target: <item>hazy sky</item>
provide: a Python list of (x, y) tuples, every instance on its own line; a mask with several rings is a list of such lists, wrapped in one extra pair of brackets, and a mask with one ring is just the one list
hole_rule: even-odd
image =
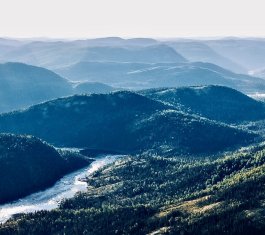
[(210, 36), (252, 36), (265, 37), (265, 13), (264, 15), (265, 4), (265, 0), (0, 0), (0, 36), (19, 37), (71, 37), (76, 38), (89, 37), (119, 36), (126, 37), (187, 37)]

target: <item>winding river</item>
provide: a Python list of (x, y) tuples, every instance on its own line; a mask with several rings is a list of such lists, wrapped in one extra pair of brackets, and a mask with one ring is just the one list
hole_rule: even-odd
[(38, 192), (30, 195), (24, 198), (18, 200), (11, 203), (5, 204), (0, 206), (0, 223), (3, 223), (13, 215), (15, 214), (32, 212), (40, 210), (49, 210), (57, 208), (59, 203), (63, 199), (72, 197), (78, 192), (86, 190), (87, 184), (78, 180), (79, 179), (91, 174), (100, 168), (107, 164), (112, 162), (120, 156), (116, 155), (106, 155), (98, 158), (87, 167), (74, 172), (67, 175), (60, 179), (54, 186), (43, 191)]

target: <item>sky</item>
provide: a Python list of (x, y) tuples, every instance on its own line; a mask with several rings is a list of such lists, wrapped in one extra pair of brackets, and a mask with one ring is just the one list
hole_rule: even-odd
[(245, 37), (265, 37), (265, 13), (264, 15), (265, 4), (264, 0), (0, 0), (0, 37), (17, 37), (21, 38), (38, 37), (61, 38), (89, 38), (115, 36), (126, 37), (149, 37), (160, 38), (193, 37), (238, 36)]

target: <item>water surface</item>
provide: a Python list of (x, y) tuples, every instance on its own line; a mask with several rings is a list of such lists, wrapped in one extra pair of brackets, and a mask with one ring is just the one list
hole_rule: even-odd
[(0, 223), (3, 223), (13, 215), (20, 213), (25, 213), (37, 211), (42, 210), (49, 210), (57, 208), (59, 203), (62, 199), (69, 198), (73, 197), (77, 192), (81, 192), (86, 190), (87, 184), (84, 182), (79, 181), (79, 179), (91, 174), (97, 170), (105, 165), (114, 161), (119, 155), (106, 155), (98, 158), (87, 167), (76, 171), (67, 175), (62, 178), (53, 186), (43, 191), (37, 192), (30, 195), (26, 197), (13, 202), (5, 204), (0, 206)]

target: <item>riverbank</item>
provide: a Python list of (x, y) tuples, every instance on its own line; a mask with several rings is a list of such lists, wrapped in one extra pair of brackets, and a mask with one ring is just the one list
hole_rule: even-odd
[(73, 197), (77, 192), (82, 192), (86, 190), (87, 186), (86, 182), (83, 182), (79, 180), (86, 176), (91, 174), (96, 171), (100, 168), (112, 162), (121, 155), (106, 155), (98, 158), (87, 167), (76, 171), (67, 175), (62, 178), (53, 186), (43, 191), (37, 192), (30, 195), (26, 197), (13, 202), (5, 204), (0, 207), (0, 223), (3, 223), (13, 216), (20, 213), (26, 213), (38, 211), (43, 210), (51, 210), (57, 208), (60, 202), (64, 199)]

